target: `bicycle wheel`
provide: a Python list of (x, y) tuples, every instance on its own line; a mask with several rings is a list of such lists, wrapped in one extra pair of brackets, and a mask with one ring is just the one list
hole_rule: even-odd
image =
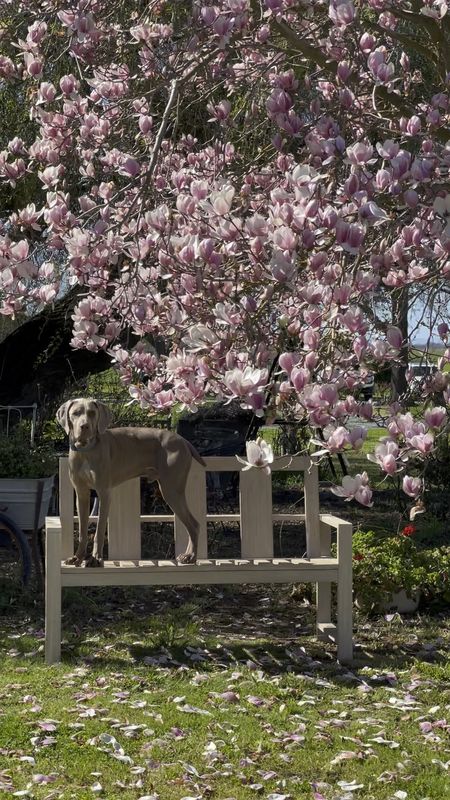
[(2, 559), (3, 563), (8, 565), (7, 569), (11, 572), (11, 561), (20, 563), (21, 571), (21, 579), (24, 585), (26, 585), (31, 575), (32, 565), (32, 561), (30, 547), (27, 538), (24, 533), (8, 515), (0, 512), (0, 547), (4, 548), (12, 558), (8, 559)]

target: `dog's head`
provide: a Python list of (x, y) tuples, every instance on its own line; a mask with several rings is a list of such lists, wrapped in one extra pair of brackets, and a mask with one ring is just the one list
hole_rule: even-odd
[(98, 435), (103, 434), (111, 422), (111, 413), (108, 407), (102, 402), (88, 398), (76, 398), (68, 401), (61, 405), (57, 412), (56, 418), (66, 432), (69, 436), (71, 442), (77, 447), (84, 447), (97, 439)]

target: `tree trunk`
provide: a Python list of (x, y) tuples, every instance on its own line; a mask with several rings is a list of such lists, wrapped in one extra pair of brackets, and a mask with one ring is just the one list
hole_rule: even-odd
[(396, 401), (407, 392), (408, 386), (406, 375), (406, 371), (408, 367), (408, 351), (409, 347), (408, 332), (408, 287), (403, 287), (394, 293), (392, 300), (392, 324), (401, 329), (404, 344), (400, 352), (398, 362), (392, 364), (391, 373), (391, 395), (392, 401)]

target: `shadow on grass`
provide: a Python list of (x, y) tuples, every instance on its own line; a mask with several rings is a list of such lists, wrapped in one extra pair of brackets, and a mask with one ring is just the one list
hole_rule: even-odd
[[(382, 672), (392, 672), (421, 663), (445, 667), (450, 657), (450, 613), (442, 610), (432, 616), (395, 617), (391, 622), (378, 618), (370, 620), (357, 614), (355, 628), (355, 658), (351, 668), (337, 664), (335, 645), (315, 639), (315, 609), (294, 599), (289, 586), (248, 586), (242, 587), (147, 587), (140, 589), (68, 589), (64, 591), (62, 660), (64, 665), (85, 663), (99, 669), (122, 670), (127, 667), (172, 670), (192, 670), (192, 674), (227, 669), (262, 671), (269, 676), (287, 674), (322, 677), (332, 682), (353, 684), (367, 679), (366, 667)], [(43, 640), (44, 612), (42, 599), (35, 593), (27, 595), (27, 603), (16, 594), (14, 603), (0, 613), (0, 659), (14, 657), (18, 665), (24, 659), (43, 662)]]

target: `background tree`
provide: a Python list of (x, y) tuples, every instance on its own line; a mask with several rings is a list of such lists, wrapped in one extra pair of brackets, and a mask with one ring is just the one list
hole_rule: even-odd
[[(326, 452), (337, 452), (362, 444), (363, 428), (347, 429), (349, 416), (371, 417), (371, 405), (358, 403), (354, 394), (366, 371), (406, 362), (407, 301), (432, 306), (450, 276), (449, 112), (449, 18), (445, 1), (352, 0), (235, 0), (133, 3), (98, 0), (28, 2), (4, 5), (0, 79), (26, 103), (36, 129), (11, 139), (0, 154), (0, 178), (17, 193), (23, 183), (33, 189), (33, 202), (9, 213), (0, 242), (1, 313), (8, 315), (49, 304), (74, 285), (85, 294), (74, 310), (73, 347), (110, 352), (132, 396), (151, 410), (169, 409), (176, 403), (193, 410), (209, 396), (236, 398), (257, 415), (301, 417), (323, 432)], [(446, 416), (439, 409), (421, 423), (394, 406), (389, 424), (389, 459), (380, 444), (376, 457), (382, 470), (392, 475), (410, 455), (426, 457)], [(423, 389), (431, 399), (448, 400), (447, 377), (440, 369)], [(371, 503), (365, 473), (346, 489), (348, 496)], [(160, 357), (145, 345), (149, 336), (165, 336), (169, 355)], [(393, 325), (379, 319), (374, 309), (381, 294), (394, 313)], [(142, 340), (130, 350), (116, 343), (125, 328)], [(424, 486), (406, 475), (405, 492), (418, 499)], [(446, 320), (436, 319), (438, 334), (446, 341)], [(398, 382), (396, 393), (402, 401), (405, 386)], [(447, 348), (439, 366), (450, 360)]]

